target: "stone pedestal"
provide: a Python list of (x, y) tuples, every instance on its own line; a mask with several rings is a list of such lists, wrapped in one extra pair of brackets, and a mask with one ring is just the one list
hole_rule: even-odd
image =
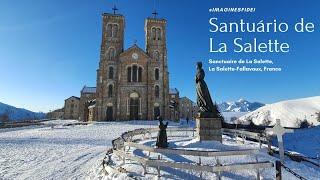
[(221, 132), (222, 124), (222, 119), (219, 117), (212, 118), (208, 117), (197, 117), (196, 120), (196, 128), (198, 137), (200, 141), (217, 141), (222, 142), (222, 130)]

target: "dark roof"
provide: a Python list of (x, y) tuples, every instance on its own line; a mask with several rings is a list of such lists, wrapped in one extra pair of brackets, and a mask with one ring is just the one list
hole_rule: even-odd
[(81, 93), (87, 93), (92, 94), (96, 93), (96, 87), (90, 87), (84, 86), (81, 91)]
[(72, 96), (66, 99), (65, 100), (65, 101), (71, 98), (75, 98), (79, 100), (80, 100), (80, 98), (75, 96)]
[(170, 88), (169, 90), (169, 94), (178, 94), (179, 92), (177, 88)]

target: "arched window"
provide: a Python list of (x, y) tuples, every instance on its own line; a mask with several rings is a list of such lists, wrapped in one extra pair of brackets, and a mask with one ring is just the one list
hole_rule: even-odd
[(158, 98), (159, 98), (159, 93), (160, 95), (159, 90), (159, 86), (157, 84), (155, 87), (155, 97)]
[(155, 70), (155, 80), (159, 80), (159, 69), (157, 67)]
[(151, 36), (152, 40), (156, 40), (156, 28), (153, 27), (151, 31)]
[(142, 80), (143, 68), (139, 66), (135, 65), (131, 65), (130, 67), (127, 67), (127, 82), (142, 82)]
[(115, 49), (113, 48), (109, 48), (108, 53), (108, 60), (114, 60), (114, 59), (116, 55)]
[(108, 87), (108, 96), (110, 99), (113, 95), (113, 86), (111, 83)]
[(107, 37), (111, 37), (112, 35), (112, 24), (108, 24), (107, 27)]
[(157, 103), (155, 103), (154, 106), (154, 119), (158, 119), (160, 115), (160, 105)]
[(114, 77), (114, 68), (113, 67), (109, 67), (109, 71), (108, 76), (109, 79), (113, 79)]
[(132, 73), (131, 75), (132, 71), (132, 69), (133, 68), (129, 67), (127, 69), (127, 81), (130, 82), (131, 82), (131, 81)]
[(157, 61), (161, 60), (160, 59), (160, 55), (159, 51), (154, 51), (153, 54), (153, 58)]
[(138, 69), (136, 65), (133, 65), (132, 68), (132, 80), (133, 82), (137, 82), (137, 71)]
[(143, 71), (142, 67), (139, 67), (138, 70), (138, 82), (142, 82), (142, 71)]
[(119, 29), (118, 24), (113, 24), (112, 29), (112, 37), (117, 37), (118, 35), (118, 31)]
[(157, 40), (161, 40), (162, 36), (161, 38), (161, 30), (162, 29), (158, 28), (156, 30), (156, 38)]

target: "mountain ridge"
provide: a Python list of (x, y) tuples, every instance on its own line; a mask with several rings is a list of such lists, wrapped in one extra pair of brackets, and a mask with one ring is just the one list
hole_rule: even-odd
[(237, 101), (227, 101), (220, 103), (217, 104), (220, 111), (223, 112), (251, 112), (259, 108), (264, 106), (265, 104), (258, 102), (250, 102), (242, 98), (241, 98)]
[(0, 102), (0, 122), (3, 121), (16, 121), (33, 120), (42, 119), (46, 117), (46, 114), (42, 112), (35, 112), (22, 108), (18, 108), (14, 106), (10, 105)]

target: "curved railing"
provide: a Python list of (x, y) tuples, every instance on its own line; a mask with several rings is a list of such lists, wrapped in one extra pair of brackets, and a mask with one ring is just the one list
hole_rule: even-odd
[[(170, 148), (166, 149), (156, 148), (137, 143), (138, 141), (153, 138), (151, 134), (158, 132), (159, 128), (147, 128), (145, 129), (137, 129), (123, 133), (120, 137), (117, 138), (112, 141), (113, 148), (109, 149), (103, 161), (104, 169), (108, 172), (121, 172), (118, 170), (114, 169), (109, 166), (111, 159), (112, 153), (122, 158), (124, 164), (126, 159), (128, 159), (139, 162), (143, 167), (146, 173), (147, 166), (157, 168), (158, 172), (158, 176), (160, 176), (160, 168), (163, 167), (172, 167), (172, 168), (196, 170), (200, 171), (219, 172), (232, 170), (251, 169), (257, 169), (257, 178), (259, 175), (259, 169), (265, 168), (269, 168), (273, 167), (273, 162), (259, 162), (256, 155), (256, 162), (250, 162), (243, 164), (223, 165), (217, 162), (216, 166), (205, 165), (201, 164), (201, 157), (211, 157), (239, 155), (255, 155), (260, 150), (256, 149), (239, 150), (229, 151), (198, 151), (194, 150), (174, 149)], [(185, 163), (179, 163), (164, 161), (162, 160), (160, 154), (157, 160), (150, 159), (150, 152), (151, 153), (168, 154), (186, 155), (193, 156), (199, 156), (199, 163), (195, 164)], [(260, 142), (269, 140), (263, 135), (264, 134), (245, 131), (230, 129), (222, 129), (223, 133), (229, 135), (239, 136), (245, 139), (248, 138), (254, 139)], [(145, 151), (149, 152), (148, 158), (140, 157), (129, 154), (126, 153), (126, 147), (139, 149)], [(168, 136), (170, 137), (175, 136), (172, 134), (179, 132), (192, 132), (192, 136), (194, 136), (196, 130), (192, 128), (167, 128)], [(122, 170), (122, 172), (126, 170)]]

